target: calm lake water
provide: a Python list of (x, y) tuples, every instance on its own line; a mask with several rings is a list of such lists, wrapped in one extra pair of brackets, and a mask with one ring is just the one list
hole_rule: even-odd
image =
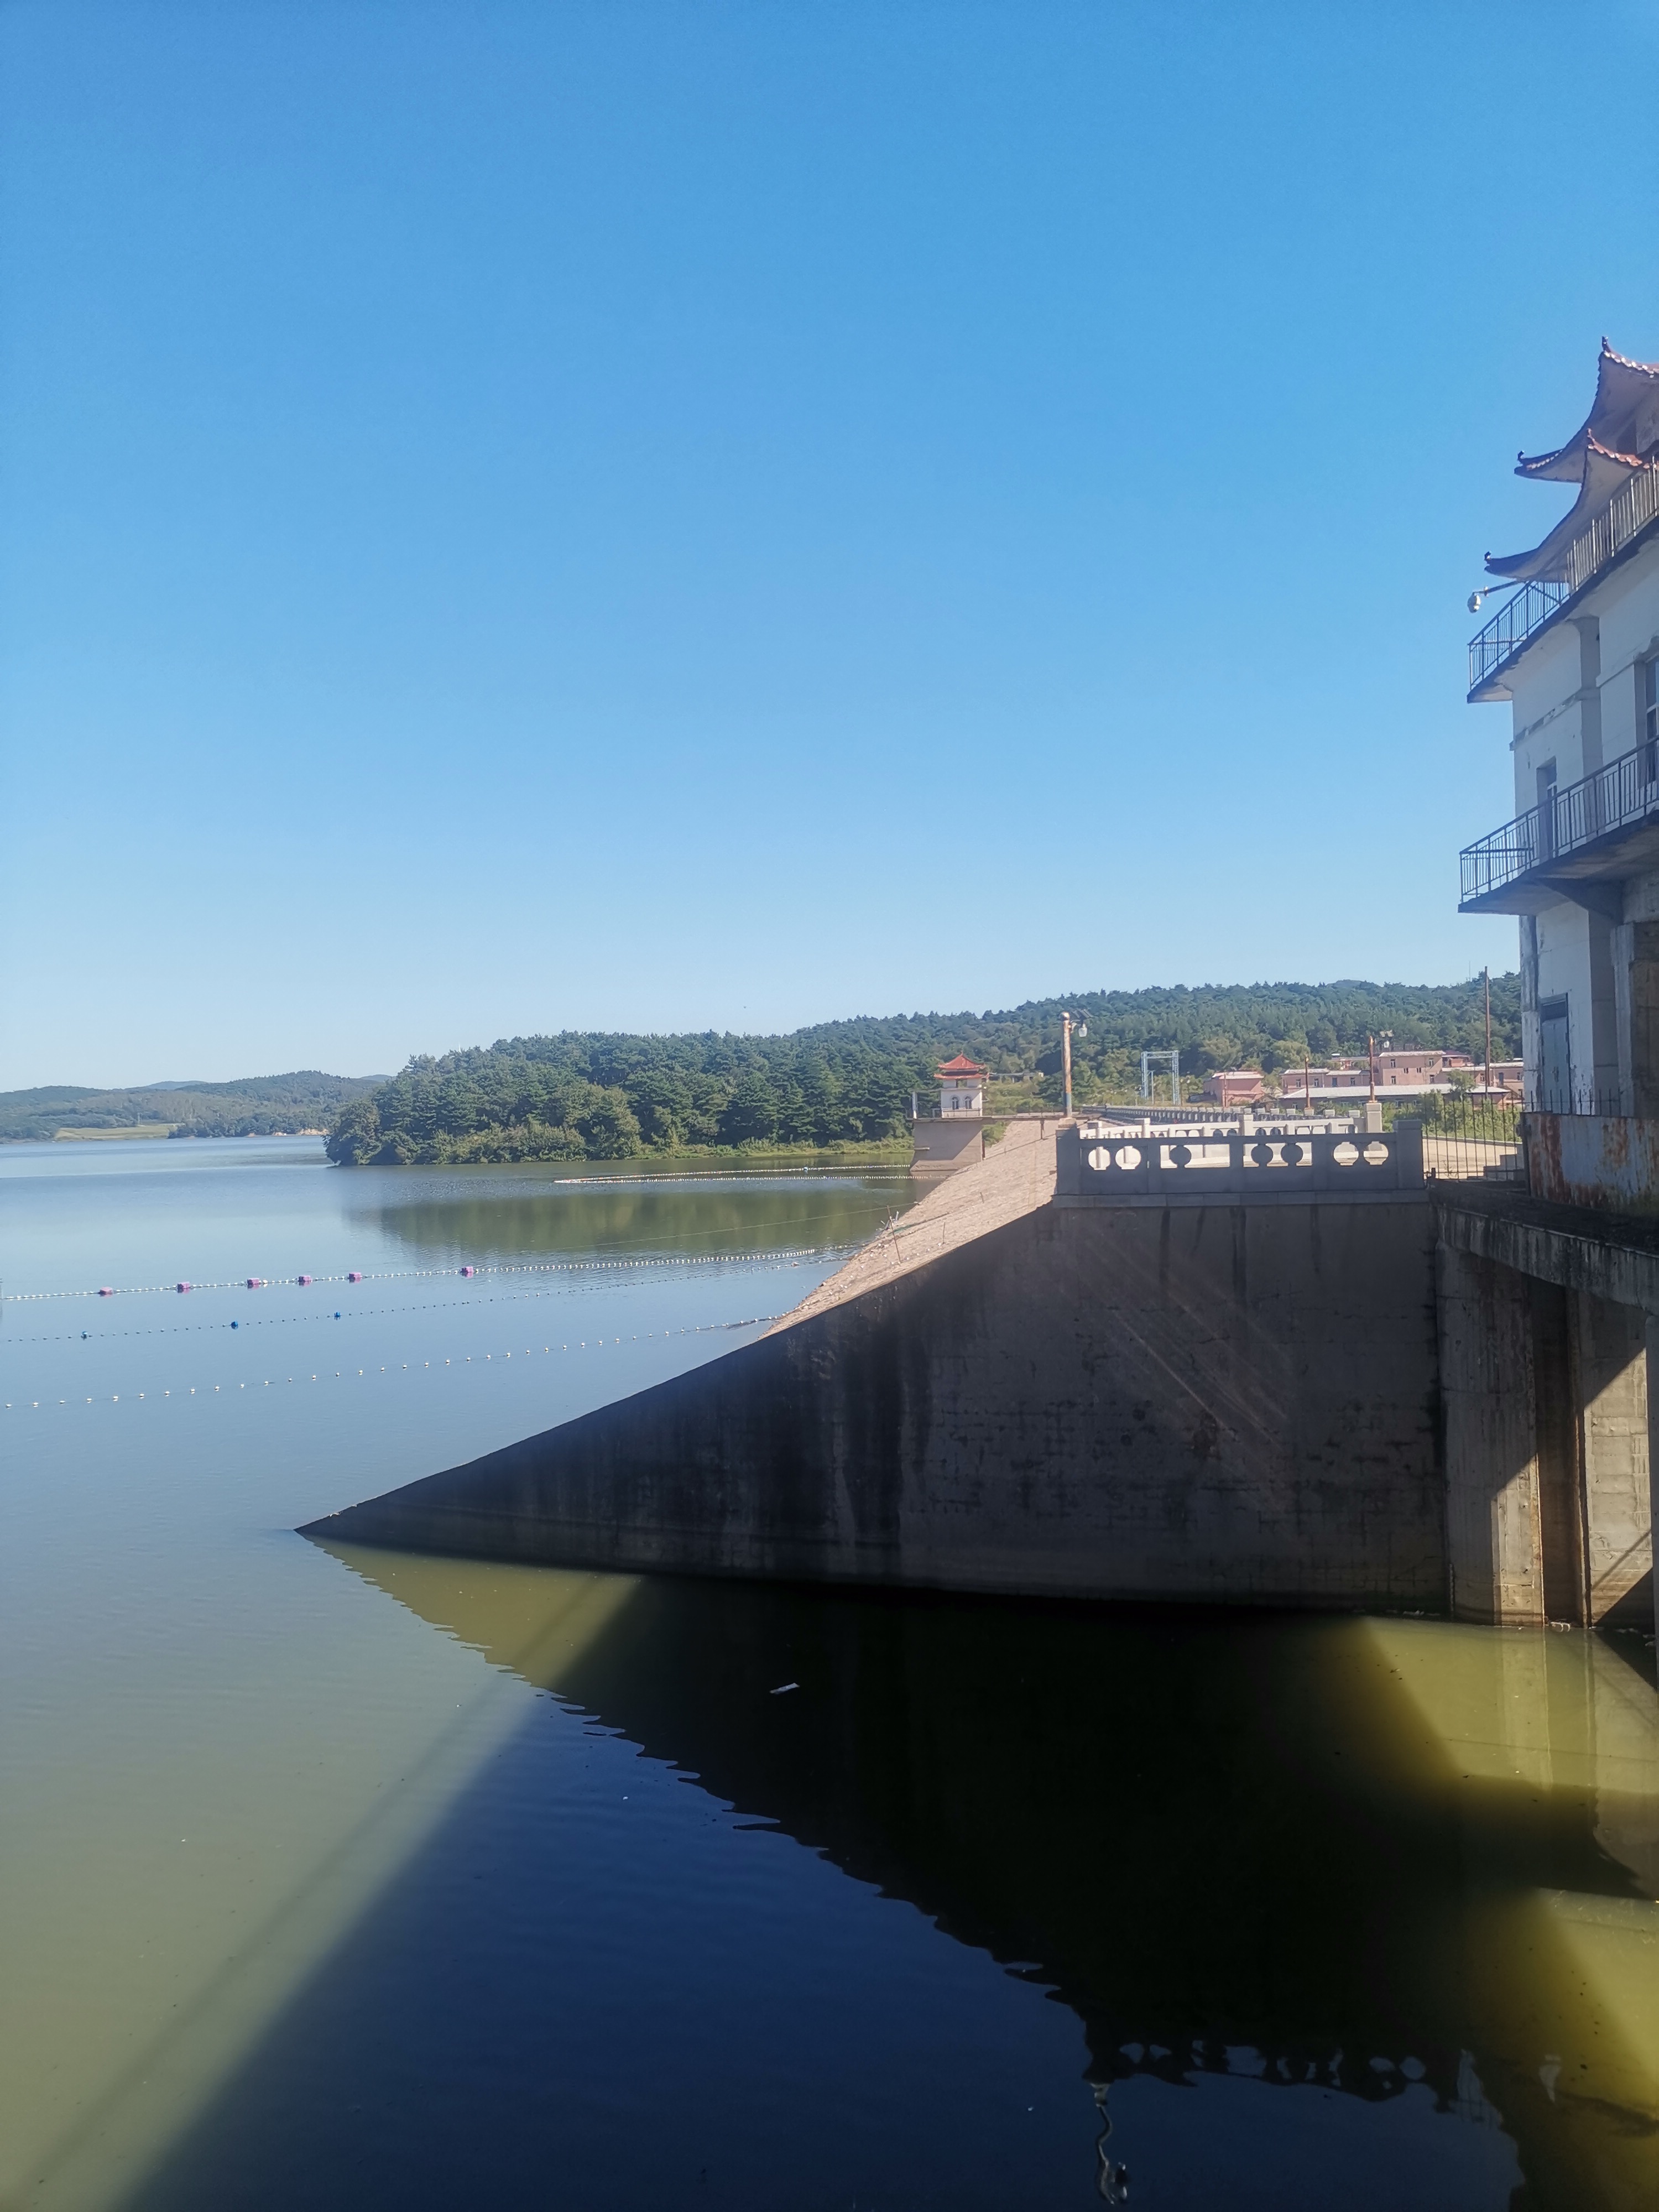
[[(0, 2204), (79, 2208), (839, 2208), (1097, 2206), (1106, 2161), (1127, 2163), (1136, 2206), (1635, 2208), (1659, 2203), (1659, 1714), (1643, 1640), (1489, 1633), (1426, 1620), (1316, 1620), (890, 1598), (500, 1567), (313, 1545), (294, 1524), (529, 1432), (744, 1342), (908, 1200), (896, 1176), (560, 1181), (547, 1170), (329, 1170), (313, 1141), (9, 1147), (0, 1152)], [(307, 1273), (310, 1287), (148, 1289)]]

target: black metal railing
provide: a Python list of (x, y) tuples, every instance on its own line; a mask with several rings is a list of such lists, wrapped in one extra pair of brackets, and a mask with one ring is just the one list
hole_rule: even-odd
[(1469, 643), (1469, 690), (1476, 690), (1559, 611), (1568, 594), (1565, 582), (1545, 581), (1526, 583), (1503, 604)]
[(1597, 1087), (1581, 1083), (1553, 1085), (1540, 1077), (1528, 1080), (1526, 1103), (1527, 1111), (1559, 1115), (1618, 1119), (1626, 1118), (1629, 1112), (1622, 1090), (1616, 1086)]
[(1607, 836), (1636, 826), (1659, 813), (1659, 745), (1648, 740), (1577, 782), (1556, 788), (1546, 800), (1463, 850), (1461, 855), (1462, 902), (1465, 906)]
[(1609, 501), (1608, 506), (1568, 545), (1560, 577), (1526, 583), (1501, 606), (1469, 644), (1469, 690), (1473, 693), (1659, 518), (1659, 467), (1647, 465), (1636, 469)]
[(1470, 1181), (1523, 1184), (1525, 1173), (1521, 1128), (1521, 1101), (1454, 1094), (1425, 1101), (1420, 1114), (1425, 1178), (1432, 1181)]

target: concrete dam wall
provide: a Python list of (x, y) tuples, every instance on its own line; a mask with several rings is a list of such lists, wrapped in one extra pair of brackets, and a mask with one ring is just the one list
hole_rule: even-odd
[(1440, 1607), (1448, 1581), (1436, 1324), (1434, 1212), (1424, 1194), (1298, 1194), (1295, 1202), (1055, 1202), (1054, 1132), (1014, 1130), (984, 1163), (954, 1177), (765, 1337), (696, 1370), (538, 1436), (316, 1522), (307, 1534), (352, 1541), (565, 1565), (1096, 1597), (1216, 1600), (1314, 1607)]

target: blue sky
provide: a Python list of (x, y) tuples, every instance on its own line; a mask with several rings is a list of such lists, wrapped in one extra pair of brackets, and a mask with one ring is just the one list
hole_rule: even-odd
[(1456, 916), (1456, 848), (1510, 811), (1506, 709), (1463, 705), (1466, 601), (1485, 550), (1533, 542), (1566, 497), (1508, 474), (1582, 418), (1599, 340), (1659, 358), (1654, 182), (1607, 137), (1659, 58), (1651, 7), (872, 4), (141, 4), (13, 0), (0, 13), (0, 918), (6, 944), (0, 1085), (395, 1067), (409, 1053), (562, 1027), (775, 1029), (852, 1012), (995, 1006), (1078, 988), (1285, 977), (1447, 980), (1514, 960), (1513, 925)]

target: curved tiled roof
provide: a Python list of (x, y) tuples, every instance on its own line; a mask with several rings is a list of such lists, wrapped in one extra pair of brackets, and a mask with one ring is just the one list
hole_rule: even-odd
[(1486, 556), (1487, 572), (1516, 581), (1558, 580), (1565, 575), (1568, 550), (1571, 544), (1606, 507), (1613, 495), (1636, 470), (1655, 465), (1636, 456), (1613, 452), (1591, 438), (1586, 440), (1579, 497), (1540, 544), (1528, 551), (1509, 556)]
[(1601, 442), (1605, 451), (1612, 436), (1633, 428), (1634, 416), (1643, 401), (1659, 398), (1659, 365), (1640, 362), (1615, 352), (1603, 335), (1598, 358), (1595, 395), (1584, 422), (1560, 448), (1535, 456), (1518, 455), (1516, 473), (1532, 479), (1576, 482), (1582, 477), (1585, 453), (1590, 441)]
[(1604, 335), (1598, 360), (1595, 395), (1588, 416), (1571, 440), (1551, 453), (1519, 457), (1516, 473), (1532, 479), (1577, 483), (1579, 491), (1572, 506), (1536, 547), (1518, 554), (1485, 556), (1487, 573), (1517, 582), (1565, 580), (1571, 544), (1595, 520), (1634, 470), (1659, 465), (1659, 365), (1640, 362), (1614, 352)]

